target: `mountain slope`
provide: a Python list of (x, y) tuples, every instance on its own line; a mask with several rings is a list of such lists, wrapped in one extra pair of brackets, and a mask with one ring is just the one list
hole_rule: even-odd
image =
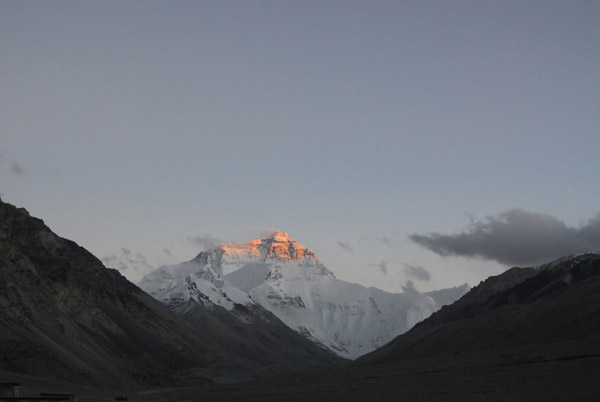
[[(242, 307), (253, 310), (259, 308), (268, 310), (287, 325), (312, 341), (346, 358), (354, 358), (380, 347), (395, 336), (405, 331), (440, 307), (434, 298), (420, 293), (413, 288), (401, 294), (388, 293), (375, 288), (368, 288), (336, 279), (333, 273), (320, 262), (312, 251), (296, 242), (285, 232), (279, 231), (268, 237), (234, 245), (222, 245), (201, 253), (191, 261), (173, 266), (162, 267), (146, 276), (140, 283), (141, 288), (173, 308), (190, 300), (206, 306), (222, 306), (243, 320)], [(466, 291), (466, 286), (434, 295), (441, 300), (454, 300)]]
[(488, 278), (452, 305), (443, 308), (405, 334), (398, 337), (382, 348), (362, 358), (360, 362), (375, 362), (445, 354), (474, 353), (505, 348), (530, 347), (540, 345), (570, 343), (596, 339), (600, 341), (600, 255), (591, 253), (563, 258), (536, 268), (513, 268), (500, 275)]
[[(235, 314), (219, 306), (212, 307), (208, 313), (206, 307), (191, 300), (173, 310), (179, 314), (193, 327), (202, 332), (203, 336), (211, 340), (212, 347), (226, 350), (237, 359), (216, 361), (213, 377), (229, 382), (261, 377), (267, 377), (317, 368), (339, 366), (347, 361), (319, 347), (292, 330), (271, 313), (259, 307), (237, 307)], [(240, 372), (240, 366), (245, 367), (244, 371)]]
[(125, 279), (115, 270), (107, 269), (96, 258), (73, 242), (56, 236), (38, 219), (30, 217), (26, 211), (0, 201), (0, 357), (1, 370), (68, 379), (81, 383), (98, 384), (117, 383), (126, 379), (134, 383), (169, 381), (170, 374), (179, 371), (193, 372), (211, 356), (209, 345), (197, 337), (190, 326)]
[[(73, 242), (55, 235), (41, 220), (31, 217), (25, 210), (0, 201), (0, 371), (26, 374), (100, 387), (160, 386), (197, 381), (206, 382), (204, 375), (227, 381), (246, 378), (270, 372), (340, 362), (339, 358), (324, 352), (280, 323), (264, 327), (262, 331), (252, 335), (243, 322), (232, 323), (231, 314), (221, 307), (209, 309), (197, 304), (179, 306), (193, 313), (193, 320), (187, 321), (125, 279), (116, 270), (105, 268), (98, 259)], [(285, 346), (264, 350), (269, 338), (281, 337)], [(259, 335), (267, 340), (257, 342)]]
[(449, 402), (468, 401), (584, 401), (594, 402), (600, 399), (598, 380), (600, 374), (600, 254), (584, 254), (564, 258), (537, 268), (513, 268), (500, 275), (488, 278), (456, 302), (440, 310), (382, 348), (359, 359), (348, 367), (323, 373), (313, 373), (271, 381), (259, 381), (237, 386), (219, 386), (210, 388), (203, 396), (210, 401), (227, 401), (236, 400), (264, 402), (285, 400), (304, 401), (326, 400), (343, 401), (392, 401), (397, 400)]

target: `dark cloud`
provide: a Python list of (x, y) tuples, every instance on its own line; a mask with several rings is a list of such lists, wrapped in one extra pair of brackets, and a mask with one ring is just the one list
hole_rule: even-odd
[(420, 265), (418, 264), (412, 264), (404, 263), (404, 272), (410, 277), (416, 280), (425, 281), (431, 281), (431, 276), (430, 272)]
[(354, 252), (354, 251), (351, 245), (345, 242), (339, 241), (337, 241), (337, 243), (340, 247), (346, 251), (347, 251), (353, 254)]
[(203, 235), (199, 235), (188, 239), (189, 243), (195, 247), (197, 247), (203, 250), (207, 250), (215, 247), (224, 242), (208, 234)]
[(382, 261), (379, 263), (371, 264), (371, 265), (379, 268), (380, 272), (387, 276), (388, 272), (388, 265), (386, 261)]
[(11, 172), (16, 175), (21, 175), (25, 173), (25, 169), (22, 167), (20, 163), (15, 161), (11, 165)]
[(442, 256), (455, 256), (476, 257), (493, 260), (507, 265), (538, 265), (563, 256), (589, 251), (598, 251), (600, 247), (600, 215), (577, 227), (571, 227), (553, 216), (515, 208), (502, 213), (496, 216), (490, 216), (478, 221), (474, 219), (462, 232), (448, 235), (435, 232), (427, 235), (412, 234), (408, 237), (414, 242)]

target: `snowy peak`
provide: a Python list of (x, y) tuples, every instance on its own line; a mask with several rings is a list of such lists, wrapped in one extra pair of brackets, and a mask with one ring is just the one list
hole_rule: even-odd
[(266, 258), (272, 258), (284, 261), (296, 262), (308, 257), (312, 257), (312, 259), (317, 260), (316, 256), (310, 249), (306, 248), (298, 243), (286, 233), (282, 231), (278, 231), (266, 239), (266, 243), (270, 243)]
[(268, 238), (276, 241), (281, 241), (283, 242), (288, 241), (295, 242), (293, 238), (287, 233), (283, 231), (280, 230), (276, 231), (270, 236)]
[[(399, 334), (404, 332), (439, 308), (436, 298), (416, 291), (393, 294), (336, 279), (334, 274), (322, 264), (311, 250), (298, 243), (288, 234), (282, 231), (277, 231), (267, 237), (237, 244), (222, 244), (212, 249), (200, 253), (194, 260), (171, 267), (164, 267), (147, 275), (140, 284), (143, 289), (172, 308), (182, 305), (191, 299), (207, 307), (221, 306), (243, 320), (248, 321), (253, 319), (241, 312), (260, 307), (269, 311), (284, 323), (305, 337), (343, 357), (354, 358), (378, 348)], [(436, 293), (437, 298), (453, 302), (459, 295)]]
[(223, 252), (223, 257), (234, 259), (241, 259), (251, 257), (260, 258), (263, 262), (272, 259), (287, 262), (299, 262), (306, 258), (310, 257), (316, 261), (318, 260), (312, 251), (296, 242), (290, 235), (283, 231), (277, 231), (270, 236), (238, 244), (222, 244), (218, 246)]
[(193, 260), (172, 266), (164, 266), (152, 272), (142, 279), (140, 286), (151, 295), (172, 307), (182, 305), (191, 299), (207, 306), (218, 305), (230, 311), (237, 305), (253, 305), (254, 303), (248, 293), (253, 288), (267, 282), (274, 286), (279, 285), (284, 281), (313, 281), (328, 278), (334, 278), (333, 273), (321, 264), (312, 251), (296, 242), (290, 235), (282, 231), (278, 231), (267, 237), (237, 244), (222, 244), (212, 249), (201, 252)]

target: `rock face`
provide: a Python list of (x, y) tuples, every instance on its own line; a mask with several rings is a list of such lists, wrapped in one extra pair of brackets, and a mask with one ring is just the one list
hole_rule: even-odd
[(462, 353), (478, 353), (489, 350), (537, 346), (541, 345), (571, 343), (600, 337), (600, 254), (588, 253), (575, 256), (568, 256), (535, 268), (512, 268), (500, 275), (486, 279), (456, 302), (443, 308), (405, 334), (401, 335), (379, 350), (363, 357), (361, 361), (370, 362), (405, 359), (415, 357)]
[(0, 201), (0, 363), (3, 370), (66, 379), (85, 384), (99, 385), (122, 382), (139, 383), (169, 381), (170, 374), (177, 371), (187, 371), (191, 374), (210, 357), (209, 346), (196, 336), (190, 326), (125, 279), (115, 270), (105, 268), (99, 260), (73, 242), (56, 236), (39, 219), (33, 218), (26, 211)]
[(140, 287), (175, 310), (181, 305), (191, 300), (210, 308), (220, 306), (230, 311), (242, 320), (253, 321), (252, 316), (245, 311), (269, 311), (291, 328), (317, 344), (345, 358), (354, 358), (380, 347), (397, 335), (404, 332), (439, 308), (436, 299), (454, 300), (467, 291), (467, 286), (436, 294), (434, 298), (413, 289), (399, 294), (388, 293), (375, 288), (368, 288), (336, 279), (333, 273), (322, 264), (311, 250), (299, 244), (285, 232), (278, 231), (268, 237), (234, 245), (222, 245), (201, 253), (191, 261), (172, 266), (164, 266), (146, 276), (140, 283)]
[(115, 270), (104, 267), (100, 261), (76, 243), (57, 236), (40, 220), (32, 217), (26, 211), (0, 201), (0, 371), (20, 373), (100, 387), (159, 386), (208, 381), (205, 375), (225, 381), (248, 378), (271, 372), (338, 363), (342, 360), (325, 352), (289, 329), (268, 312), (264, 312), (266, 324), (258, 329), (233, 317), (226, 309), (216, 306), (210, 310), (192, 300), (179, 306), (184, 319), (128, 281)]

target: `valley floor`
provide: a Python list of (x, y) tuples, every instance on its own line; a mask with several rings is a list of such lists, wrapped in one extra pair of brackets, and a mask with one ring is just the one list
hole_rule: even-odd
[(509, 401), (600, 401), (600, 345), (597, 339), (583, 342), (554, 344), (521, 349), (499, 350), (477, 355), (466, 355), (440, 356), (400, 362), (390, 362), (360, 367), (352, 367), (329, 372), (306, 374), (293, 377), (191, 389), (182, 389), (151, 395), (129, 397), (131, 401), (182, 402), (258, 401), (262, 402), (277, 401)]
[[(479, 354), (439, 356), (396, 362), (390, 362), (344, 368), (331, 371), (315, 372), (289, 377), (275, 378), (243, 383), (132, 392), (126, 394), (129, 402), (203, 402), (242, 401), (246, 402), (319, 401), (537, 401), (600, 401), (600, 343), (597, 338), (584, 341), (536, 346), (519, 349), (497, 350)], [(82, 402), (103, 402), (114, 401), (116, 391), (97, 394), (84, 389), (71, 390), (78, 393), (78, 400)]]

